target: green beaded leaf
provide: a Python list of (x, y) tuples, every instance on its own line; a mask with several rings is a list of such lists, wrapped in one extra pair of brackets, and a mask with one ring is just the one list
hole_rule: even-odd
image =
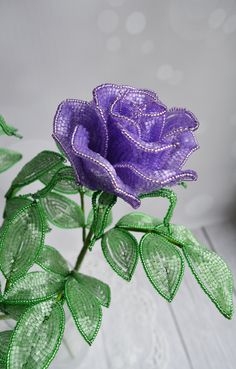
[(10, 340), (12, 335), (12, 331), (10, 330), (8, 331), (4, 331), (0, 332), (0, 365), (2, 365), (4, 367), (3, 365), (6, 364), (7, 359), (7, 355), (9, 347)]
[(124, 216), (120, 219), (116, 225), (116, 227), (125, 229), (129, 229), (131, 228), (135, 230), (152, 230), (157, 229), (155, 228), (163, 223), (160, 219), (141, 212), (133, 212)]
[(40, 153), (36, 156), (29, 162), (23, 167), (15, 179), (13, 183), (15, 185), (20, 186), (24, 186), (29, 184), (40, 178), (44, 174), (48, 172), (51, 169), (59, 164), (64, 162), (64, 158), (59, 154), (55, 152), (45, 150)]
[(0, 264), (2, 272), (7, 279), (14, 280), (25, 274), (28, 271), (35, 261), (44, 242), (44, 219), (39, 207), (35, 202), (31, 202), (31, 204), (18, 211), (12, 218), (5, 222), (1, 231), (0, 244)]
[(183, 240), (185, 237), (185, 232), (186, 228), (183, 226), (177, 226), (173, 224), (168, 224), (168, 226), (166, 226), (163, 224), (162, 224), (156, 228), (156, 233), (157, 233), (165, 238), (173, 244), (181, 248), (182, 248), (183, 244)]
[(9, 199), (6, 201), (6, 205), (4, 211), (4, 218), (8, 218), (7, 219), (11, 217), (19, 210), (31, 204), (32, 202), (30, 199), (24, 196), (17, 196), (19, 197), (14, 197)]
[(184, 264), (183, 259), (181, 255), (178, 251), (175, 246), (163, 237), (154, 233), (146, 233), (142, 238), (140, 242), (140, 256), (146, 273), (150, 281), (154, 287), (167, 301), (171, 302), (175, 295), (182, 280), (184, 269)]
[(50, 246), (44, 246), (41, 250), (41, 251), (36, 261), (37, 264), (47, 271), (59, 274), (63, 276), (64, 276), (68, 275), (69, 271), (69, 269), (68, 265), (66, 261), (60, 253), (54, 248)]
[(40, 197), (39, 199), (34, 200), (37, 202), (44, 217), (44, 230), (45, 234), (48, 233), (50, 233), (52, 230), (50, 223), (46, 217), (45, 213), (40, 201), (39, 202)]
[(80, 284), (73, 278), (69, 278), (66, 283), (65, 288), (65, 294), (67, 303), (72, 315), (76, 325), (79, 331), (86, 341), (91, 345), (95, 338), (99, 330), (101, 324), (102, 314), (101, 306), (100, 305), (96, 298), (91, 295), (82, 284)]
[(20, 153), (4, 148), (0, 148), (0, 173), (1, 173), (7, 170), (17, 163), (18, 161), (22, 159), (22, 155)]
[[(79, 185), (75, 183), (75, 177), (73, 169), (69, 166), (60, 165), (55, 168), (56, 170), (54, 175), (52, 176), (51, 181), (48, 182), (44, 188), (39, 191), (35, 194), (34, 195), (35, 198), (41, 198), (46, 196), (54, 189), (58, 190), (58, 186), (59, 187), (61, 183), (65, 189), (68, 183), (73, 184), (76, 188), (77, 189), (76, 194), (78, 191), (82, 191), (80, 186)], [(76, 191), (71, 191), (72, 193)], [(70, 192), (68, 191), (63, 191), (66, 192)]]
[(59, 292), (63, 290), (64, 282), (65, 281), (64, 277), (57, 274), (52, 273), (48, 272), (30, 272), (13, 283), (10, 287), (5, 293), (3, 297), (5, 303), (13, 304), (31, 304), (49, 299)]
[(42, 177), (46, 173), (50, 170), (55, 167), (60, 163), (64, 162), (63, 156), (58, 153), (50, 151), (43, 151), (40, 153), (24, 166), (14, 180), (9, 190), (6, 195), (7, 198), (11, 197), (13, 193), (20, 189), (20, 188), (29, 184)]
[(92, 201), (93, 205), (93, 225), (92, 225), (95, 237), (97, 239), (101, 237), (103, 233), (109, 222), (109, 212), (110, 214), (112, 208), (115, 204), (117, 200), (117, 198), (115, 195), (103, 192), (97, 192), (95, 193), (94, 193)]
[[(94, 214), (93, 210), (91, 210), (88, 215), (87, 219), (86, 228), (90, 228), (93, 222)], [(108, 214), (106, 222), (104, 226), (104, 230), (105, 229), (111, 225), (113, 221), (112, 212), (111, 210)]]
[(76, 194), (79, 192), (80, 188), (78, 184), (76, 182), (76, 178), (73, 169), (70, 167), (65, 167), (64, 165), (60, 164), (59, 165), (59, 166), (53, 168), (42, 176), (39, 180), (46, 185), (48, 185), (52, 180), (55, 175), (58, 174), (61, 176), (61, 180), (58, 180), (54, 187), (54, 190), (65, 194)]
[(7, 124), (3, 116), (1, 114), (0, 116), (0, 135), (5, 135), (3, 134), (10, 136), (14, 136), (20, 138), (22, 138), (22, 136), (16, 132), (19, 131), (15, 128)]
[(136, 240), (134, 236), (127, 231), (116, 228), (113, 228), (104, 234), (102, 241), (102, 249), (105, 257), (108, 262), (112, 268), (119, 276), (128, 281), (130, 281), (132, 277), (136, 267), (138, 259), (138, 245)]
[[(224, 260), (215, 253), (200, 245), (189, 230), (185, 229), (185, 233), (182, 234), (182, 241), (184, 245), (182, 249), (185, 257), (191, 270), (197, 281), (205, 292), (216, 306), (218, 309), (226, 318), (231, 319), (233, 315), (233, 279), (232, 274)], [(183, 237), (185, 234), (185, 240)]]
[(10, 348), (7, 360), (7, 369), (47, 369), (57, 352), (61, 343), (64, 331), (65, 323), (65, 319), (63, 307), (60, 303), (52, 303), (51, 301), (47, 301), (35, 305), (28, 309), (17, 324), (11, 339)]
[(84, 226), (84, 215), (82, 210), (80, 206), (76, 202), (71, 200), (64, 196), (54, 192), (50, 192), (46, 197), (41, 198), (40, 202), (49, 221), (56, 226), (62, 228), (78, 228)]
[(108, 285), (101, 281), (93, 277), (88, 276), (81, 273), (73, 272), (73, 277), (82, 285), (95, 297), (96, 297), (100, 304), (106, 307), (109, 307), (110, 303), (111, 297), (110, 287)]
[(20, 317), (28, 308), (29, 307), (28, 304), (22, 305), (8, 304), (1, 302), (0, 305), (0, 311), (9, 316), (9, 318), (10, 318), (17, 321)]

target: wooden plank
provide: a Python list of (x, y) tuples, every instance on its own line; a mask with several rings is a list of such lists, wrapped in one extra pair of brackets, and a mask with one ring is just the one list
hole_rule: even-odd
[(225, 223), (209, 226), (207, 228), (203, 228), (203, 232), (205, 232), (205, 236), (211, 246), (218, 254), (222, 256), (231, 268), (234, 274), (236, 273), (236, 225), (231, 222), (225, 222)]
[[(211, 226), (203, 229), (204, 235), (212, 249), (224, 259), (230, 267), (233, 273), (235, 282), (236, 266), (236, 234), (235, 225), (229, 222), (223, 224)], [(231, 364), (232, 368), (235, 368), (236, 362), (236, 353), (235, 349), (236, 333), (236, 321), (234, 316), (233, 320), (228, 322), (228, 324), (221, 325), (220, 340), (225, 352), (225, 354), (228, 358)], [(234, 289), (234, 296), (236, 295), (235, 288)]]
[[(187, 267), (186, 268), (184, 281), (175, 299), (172, 304), (174, 314), (185, 344), (189, 353), (193, 368), (210, 369), (231, 369), (235, 368), (236, 356), (233, 346), (235, 340), (236, 324), (235, 320), (229, 321), (220, 315), (218, 311), (194, 279)], [(209, 246), (206, 238), (204, 232), (202, 230), (194, 232), (196, 236), (204, 244)]]

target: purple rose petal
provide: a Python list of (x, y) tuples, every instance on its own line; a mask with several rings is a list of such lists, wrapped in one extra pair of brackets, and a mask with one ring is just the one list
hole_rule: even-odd
[(95, 88), (93, 92), (93, 101), (87, 102), (76, 100), (67, 100), (59, 105), (54, 121), (54, 131), (53, 135), (64, 151), (76, 172), (79, 183), (93, 190), (101, 190), (115, 194), (129, 203), (135, 208), (141, 204), (138, 195), (156, 190), (162, 187), (175, 185), (182, 181), (189, 181), (196, 180), (197, 176), (194, 171), (181, 169), (192, 152), (199, 147), (192, 132), (198, 128), (198, 121), (192, 113), (183, 108), (175, 108), (168, 110), (153, 91), (138, 89), (128, 86), (109, 84), (104, 84)]
[(165, 138), (165, 143), (177, 142), (178, 144), (170, 150), (163, 152), (160, 162), (159, 168), (162, 169), (172, 168), (173, 169), (181, 169), (187, 160), (190, 155), (199, 148), (199, 147), (193, 134), (191, 131), (183, 131), (183, 133), (177, 133), (174, 135)]
[(72, 137), (72, 147), (75, 155), (81, 158), (82, 164), (80, 167), (80, 179), (84, 185), (92, 189), (98, 189), (107, 192), (113, 193), (122, 198), (136, 208), (140, 205), (140, 201), (133, 190), (127, 185), (123, 182), (119, 178), (113, 166), (103, 157), (99, 154), (89, 149), (88, 145), (89, 141), (89, 137), (88, 133), (83, 126), (76, 127)]
[(197, 176), (195, 172), (190, 170), (182, 171), (179, 170), (175, 171), (170, 169), (153, 171), (141, 166), (128, 163), (123, 163), (114, 165), (117, 173), (124, 183), (128, 183), (134, 190), (140, 193), (146, 193), (151, 192), (159, 188), (165, 187), (183, 181), (196, 180)]

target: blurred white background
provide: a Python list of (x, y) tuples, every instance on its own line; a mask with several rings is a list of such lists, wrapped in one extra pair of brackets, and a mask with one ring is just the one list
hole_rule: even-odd
[[(24, 137), (21, 141), (14, 138), (1, 137), (1, 145), (23, 152), (24, 159), (10, 170), (1, 175), (0, 196), (4, 195), (11, 181), (22, 165), (43, 149), (56, 149), (51, 137), (53, 117), (59, 103), (66, 98), (91, 99), (91, 91), (96, 85), (106, 82), (121, 83), (156, 90), (164, 103), (168, 106), (188, 107), (200, 120), (200, 129), (196, 134), (201, 148), (188, 161), (186, 167), (194, 169), (199, 173), (198, 183), (189, 183), (187, 190), (177, 188), (179, 200), (173, 221), (195, 228), (222, 222), (234, 215), (236, 204), (236, 111), (235, 96), (236, 74), (235, 60), (236, 54), (236, 0), (72, 0), (0, 0), (0, 112), (9, 123), (17, 127)], [(171, 308), (158, 296), (149, 284), (140, 266), (131, 285), (127, 285), (111, 272), (97, 247), (95, 253), (90, 254), (83, 269), (112, 285), (112, 305), (110, 311), (105, 311), (102, 332), (98, 337), (82, 368), (111, 369), (200, 369), (233, 369), (235, 361), (234, 347), (236, 323), (225, 321), (199, 289), (189, 275)], [(223, 227), (223, 234), (217, 225), (197, 232), (205, 244), (219, 249), (236, 271), (235, 246), (235, 228)], [(78, 230), (68, 231), (55, 229), (46, 241), (61, 250), (69, 261), (73, 263), (81, 243)], [(146, 200), (142, 210), (157, 216), (162, 215), (167, 207), (165, 200)], [(114, 212), (116, 219), (133, 209), (127, 204), (119, 200)]]
[[(156, 90), (163, 101), (169, 107), (174, 106), (187, 107), (198, 117), (201, 125), (196, 137), (201, 147), (187, 163), (186, 167), (195, 169), (199, 175), (198, 183), (190, 183), (187, 190), (179, 189), (179, 201), (174, 220), (194, 227), (219, 221), (230, 215), (236, 204), (236, 114), (235, 95), (236, 73), (235, 63), (236, 49), (236, 2), (232, 0), (98, 0), (20, 0), (0, 0), (0, 113), (5, 116), (8, 122), (18, 127), (24, 138), (20, 143), (13, 140), (7, 141), (7, 145), (14, 147), (24, 153), (24, 162), (31, 158), (35, 153), (44, 148), (55, 148), (51, 138), (53, 116), (59, 103), (66, 98), (91, 99), (91, 92), (94, 86), (104, 82), (123, 83)], [(164, 211), (166, 204), (161, 200), (155, 203), (146, 201), (145, 210), (157, 215)], [(1, 191), (4, 192), (13, 175), (22, 163), (10, 171), (1, 181)], [(117, 209), (118, 216), (132, 209), (121, 201)]]

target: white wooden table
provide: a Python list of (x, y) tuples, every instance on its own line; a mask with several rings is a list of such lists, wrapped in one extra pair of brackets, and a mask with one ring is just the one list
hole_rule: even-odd
[[(87, 349), (82, 342), (77, 332), (72, 344), (75, 348), (83, 345), (83, 352), (74, 365), (60, 363), (60, 368), (71, 369), (236, 369), (236, 319), (229, 321), (220, 315), (217, 309), (203, 292), (186, 267), (184, 280), (173, 302), (169, 304), (160, 297), (150, 284), (145, 275), (140, 264), (131, 283), (127, 283), (115, 275), (105, 261), (98, 244), (93, 251), (87, 258), (83, 266), (83, 271), (99, 278), (110, 284), (112, 293), (112, 302), (109, 309), (103, 309), (103, 321), (101, 330), (92, 347)], [(236, 225), (228, 223), (206, 227), (194, 231), (197, 238), (210, 248), (214, 250), (226, 260), (235, 274), (236, 270)], [(51, 367), (58, 369), (58, 362)], [(68, 259), (72, 257), (68, 250)]]

